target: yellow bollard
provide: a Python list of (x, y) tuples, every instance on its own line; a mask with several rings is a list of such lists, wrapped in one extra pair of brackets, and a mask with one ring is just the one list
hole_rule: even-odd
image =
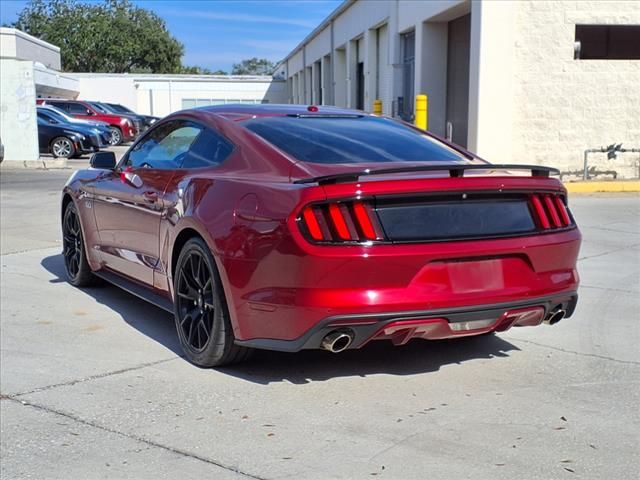
[(415, 120), (414, 122), (415, 126), (421, 129), (426, 130), (428, 129), (428, 98), (426, 94), (421, 94), (416, 96), (415, 101)]
[(379, 99), (377, 99), (373, 101), (373, 111), (372, 113), (376, 115), (382, 115), (382, 101)]

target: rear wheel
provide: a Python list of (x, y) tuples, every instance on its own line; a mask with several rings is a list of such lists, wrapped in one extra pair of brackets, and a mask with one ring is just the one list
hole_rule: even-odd
[(73, 202), (69, 202), (64, 212), (62, 225), (63, 237), (63, 252), (65, 268), (69, 282), (73, 285), (78, 287), (82, 287), (94, 285), (97, 279), (93, 274), (87, 262), (85, 249), (79, 217), (75, 206)]
[(213, 258), (208, 247), (201, 238), (193, 238), (186, 243), (179, 256), (174, 276), (175, 308), (175, 322), (181, 346), (188, 360), (199, 367), (210, 367), (226, 365), (239, 362), (247, 358), (252, 350), (236, 345), (222, 286)]
[(110, 145), (115, 146), (119, 145), (121, 144), (123, 139), (121, 130), (117, 127), (113, 126), (109, 127), (111, 134)]
[(52, 155), (56, 158), (71, 158), (76, 155), (76, 149), (73, 143), (69, 138), (65, 137), (56, 137), (51, 143), (50, 148)]

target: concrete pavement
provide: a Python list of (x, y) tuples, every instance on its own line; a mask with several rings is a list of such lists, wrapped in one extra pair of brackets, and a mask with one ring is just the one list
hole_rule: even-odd
[(113, 478), (274, 478), (502, 479), (525, 478), (636, 479), (640, 472), (640, 354), (639, 303), (640, 293), (640, 197), (633, 194), (573, 196), (570, 204), (585, 236), (579, 264), (582, 282), (577, 314), (555, 326), (519, 329), (491, 337), (428, 343), (417, 340), (400, 349), (379, 341), (362, 350), (335, 355), (315, 350), (294, 354), (261, 352), (248, 364), (215, 370), (201, 370), (181, 359), (171, 316), (109, 285), (80, 291), (64, 282), (59, 235), (59, 190), (71, 171), (1, 170), (0, 175), (1, 324), (0, 349), (1, 478), (74, 479)]

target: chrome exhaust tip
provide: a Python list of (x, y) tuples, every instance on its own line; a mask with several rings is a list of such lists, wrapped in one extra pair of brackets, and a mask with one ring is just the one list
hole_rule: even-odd
[(549, 325), (553, 325), (557, 323), (565, 317), (566, 313), (566, 311), (562, 309), (558, 309), (554, 311), (544, 320), (544, 324), (545, 323)]
[(352, 343), (354, 338), (354, 334), (352, 330), (348, 330), (336, 330), (331, 332), (325, 336), (321, 343), (321, 348), (329, 351), (334, 353), (338, 353), (343, 351), (347, 349)]

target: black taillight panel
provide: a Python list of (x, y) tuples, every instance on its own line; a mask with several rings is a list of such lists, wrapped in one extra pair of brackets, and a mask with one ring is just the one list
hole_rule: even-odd
[(526, 199), (520, 200), (494, 201), (460, 201), (452, 203), (427, 203), (403, 205), (388, 205), (376, 209), (381, 223), (388, 238), (392, 241), (406, 241), (458, 239), (520, 234), (535, 231), (535, 225)]
[(452, 193), (397, 197), (379, 196), (375, 198), (317, 203), (306, 206), (298, 216), (298, 223), (303, 236), (312, 243), (331, 244), (396, 243), (437, 242), (476, 239), (486, 239), (547, 233), (576, 227), (566, 206), (564, 197), (555, 193), (474, 192), (470, 193)]

